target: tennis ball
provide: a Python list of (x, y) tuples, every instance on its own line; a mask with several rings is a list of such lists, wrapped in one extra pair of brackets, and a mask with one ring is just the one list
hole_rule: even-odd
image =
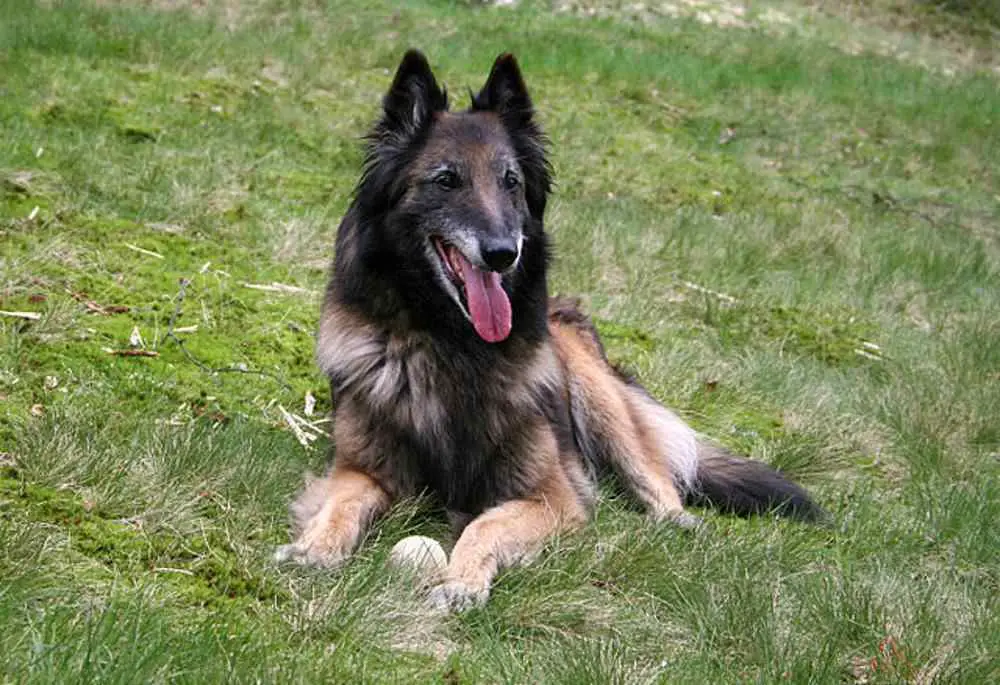
[(426, 582), (432, 582), (440, 578), (448, 564), (448, 557), (441, 545), (434, 539), (424, 536), (409, 536), (396, 543), (390, 552), (389, 563), (397, 568), (406, 568), (411, 570)]

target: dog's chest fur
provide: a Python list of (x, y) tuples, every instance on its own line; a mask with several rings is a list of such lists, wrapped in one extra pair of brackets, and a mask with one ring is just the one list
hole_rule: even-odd
[(403, 490), (428, 488), (437, 492), (448, 506), (466, 510), (481, 508), (476, 500), (477, 484), (495, 477), (501, 470), (514, 476), (511, 483), (494, 483), (494, 492), (518, 490), (518, 470), (509, 468), (512, 457), (531, 453), (529, 443), (540, 426), (568, 423), (568, 413), (553, 408), (564, 407), (562, 370), (548, 341), (523, 351), (513, 359), (501, 354), (492, 355), (492, 364), (470, 356), (462, 348), (420, 333), (389, 333), (335, 308), (326, 310), (320, 330), (316, 353), (321, 367), (330, 378), (336, 404), (350, 403), (352, 418), (366, 434), (371, 453), (363, 456), (367, 465), (391, 471)]

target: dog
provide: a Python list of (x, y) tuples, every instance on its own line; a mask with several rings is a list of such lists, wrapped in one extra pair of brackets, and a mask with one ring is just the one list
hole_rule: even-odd
[(810, 521), (824, 513), (806, 491), (763, 463), (740, 458), (704, 440), (634, 380), (609, 362), (596, 328), (573, 300), (548, 297), (546, 277), (550, 250), (543, 219), (552, 184), (547, 146), (517, 62), (511, 54), (500, 55), (467, 111), (453, 112), (424, 55), (414, 50), (405, 53), (383, 102), (382, 115), (367, 138), (367, 158), (352, 202), (337, 231), (334, 265), (321, 310), (315, 357), (329, 380), (334, 407), (334, 458), (326, 475), (310, 481), (290, 507), (295, 541), (278, 549), (277, 558), (330, 568), (349, 558), (372, 523), (397, 500), (428, 491), (444, 506), (458, 534), (443, 580), (429, 591), (430, 603), (457, 611), (484, 603), (499, 569), (532, 559), (552, 535), (584, 525), (594, 508), (599, 477), (613, 471), (655, 520), (693, 527), (700, 520), (685, 510), (684, 503), (707, 503), (742, 516), (773, 511)]

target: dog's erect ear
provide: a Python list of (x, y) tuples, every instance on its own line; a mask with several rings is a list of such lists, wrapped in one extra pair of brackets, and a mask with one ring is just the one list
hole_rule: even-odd
[(533, 106), (516, 60), (513, 55), (506, 53), (497, 57), (484, 87), (472, 99), (472, 111), (492, 112), (499, 116), (510, 135), (518, 156), (518, 161), (525, 175), (525, 195), (531, 215), (538, 220), (542, 219), (551, 185), (551, 169), (546, 157), (546, 139), (534, 119)]
[(473, 110), (492, 111), (504, 117), (510, 117), (524, 124), (531, 119), (533, 107), (515, 57), (508, 52), (497, 57), (486, 82), (482, 89), (473, 99)]
[(448, 104), (446, 91), (439, 86), (424, 55), (416, 50), (409, 50), (404, 56), (397, 70), (391, 86), (383, 100), (383, 114), (366, 138), (367, 151), (364, 171), (356, 192), (359, 202), (370, 208), (385, 208), (393, 205), (400, 197), (405, 185), (402, 181), (405, 175), (399, 172), (405, 163), (408, 155), (419, 148), (418, 142), (429, 130), (435, 114), (447, 110)]
[(446, 92), (439, 86), (424, 55), (419, 51), (410, 49), (404, 56), (397, 70), (392, 84), (383, 101), (384, 117), (380, 128), (385, 132), (409, 138), (423, 130), (431, 120), (434, 113), (446, 110), (448, 105)]

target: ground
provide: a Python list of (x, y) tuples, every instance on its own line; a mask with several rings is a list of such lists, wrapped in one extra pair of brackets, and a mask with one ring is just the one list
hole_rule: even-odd
[[(990, 682), (1000, 680), (1000, 480), (1000, 92), (995, 27), (902, 0), (872, 2), (444, 3), (226, 2), (6, 2), (0, 32), (0, 425), (0, 679), (11, 682), (315, 681), (430, 682)], [(360, 141), (402, 52), (422, 47), (457, 101), (482, 82), (497, 52), (516, 52), (550, 138), (558, 183), (548, 219), (557, 246), (551, 289), (581, 295), (609, 343), (609, 352), (701, 432), (781, 468), (813, 490), (835, 520), (829, 529), (764, 518), (741, 520), (705, 512), (709, 526), (694, 533), (653, 526), (609, 483), (591, 528), (554, 542), (536, 564), (501, 575), (489, 606), (456, 617), (432, 614), (409, 579), (384, 564), (394, 542), (411, 533), (446, 539), (446, 527), (429, 502), (401, 503), (341, 572), (306, 571), (273, 564), (269, 553), (288, 538), (286, 507), (307, 472), (326, 462), (329, 396), (312, 358), (313, 336), (335, 229), (360, 168)]]

